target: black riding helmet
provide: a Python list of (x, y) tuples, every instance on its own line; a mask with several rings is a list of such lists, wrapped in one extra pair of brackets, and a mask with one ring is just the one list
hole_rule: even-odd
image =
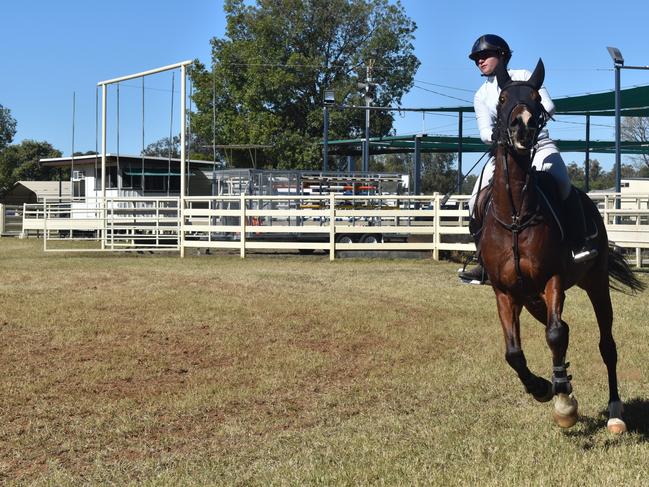
[(499, 53), (506, 65), (511, 58), (512, 52), (507, 43), (504, 39), (497, 35), (491, 34), (486, 34), (481, 36), (474, 42), (469, 58), (474, 61), (476, 61), (480, 53), (487, 51), (495, 51)]

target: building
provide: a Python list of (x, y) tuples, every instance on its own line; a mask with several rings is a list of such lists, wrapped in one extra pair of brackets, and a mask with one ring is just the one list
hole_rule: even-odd
[[(180, 195), (180, 159), (155, 156), (142, 156), (106, 154), (106, 196), (110, 198), (123, 197), (163, 197)], [(43, 166), (55, 168), (70, 168), (71, 174), (72, 199), (91, 201), (102, 196), (101, 171), (101, 155), (86, 155), (71, 157), (48, 158), (39, 160)], [(187, 187), (189, 195), (212, 195), (212, 183), (213, 171), (223, 168), (222, 162), (196, 160), (188, 160)]]
[(50, 200), (59, 199), (69, 199), (71, 195), (71, 181), (17, 181), (14, 186), (0, 197), (0, 203), (6, 205), (21, 205), (25, 203), (39, 203), (46, 199)]

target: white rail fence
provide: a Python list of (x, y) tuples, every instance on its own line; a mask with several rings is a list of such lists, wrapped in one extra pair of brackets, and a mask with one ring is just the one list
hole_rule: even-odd
[[(43, 235), (44, 251), (178, 251), (180, 221), (178, 209), (179, 198), (112, 198), (77, 201), (58, 201), (24, 205), (23, 216), (23, 231), (25, 235), (33, 233)], [(70, 245), (71, 242), (91, 242), (97, 244), (93, 247)], [(54, 242), (67, 242), (68, 246), (47, 247)]]
[[(255, 196), (185, 197), (181, 208), (180, 198), (111, 198), (80, 202), (47, 202), (25, 206), (23, 210), (23, 232), (37, 232), (43, 236), (45, 250), (84, 251), (89, 249), (71, 245), (48, 245), (55, 242), (85, 240), (97, 243), (92, 250), (115, 251), (180, 251), (181, 256), (189, 249), (237, 249), (244, 258), (248, 250), (263, 249), (313, 251), (324, 250), (333, 261), (338, 251), (371, 250), (407, 250), (430, 251), (437, 260), (441, 251), (473, 251), (475, 247), (469, 238), (468, 225), (467, 196), (455, 196), (443, 207), (441, 195), (421, 196), (353, 196), (332, 194), (319, 196)], [(607, 193), (590, 195), (598, 205), (606, 223), (609, 239), (619, 246), (635, 250), (635, 265), (643, 265), (643, 249), (649, 249), (649, 195), (623, 195)]]
[(337, 251), (358, 250), (409, 250), (432, 251), (434, 258), (439, 258), (439, 250), (474, 250), (473, 243), (445, 242), (444, 235), (468, 235), (467, 211), (462, 209), (469, 197), (463, 196), (454, 199), (457, 209), (441, 209), (441, 195), (425, 196), (352, 196), (331, 194), (320, 196), (252, 196), (246, 195), (227, 197), (186, 197), (183, 216), (181, 248), (238, 248), (243, 258), (249, 249), (295, 249), (303, 251), (324, 250), (334, 259)]

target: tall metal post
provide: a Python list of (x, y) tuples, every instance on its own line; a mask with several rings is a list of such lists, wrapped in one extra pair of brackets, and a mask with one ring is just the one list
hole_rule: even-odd
[(589, 157), (590, 149), (590, 114), (586, 114), (586, 122), (585, 153), (584, 176), (584, 190), (587, 194), (590, 189), (590, 181), (589, 183), (590, 175), (590, 161)]
[(414, 195), (420, 195), (421, 191), (421, 142), (422, 134), (415, 135), (414, 156)]
[(329, 118), (329, 110), (326, 103), (323, 109), (324, 118), (323, 139), (323, 172), (328, 172), (328, 140)]
[(107, 85), (103, 84), (102, 87), (102, 146), (101, 169), (101, 195), (102, 195), (100, 207), (101, 222), (101, 232), (102, 236), (101, 241), (101, 250), (105, 249), (106, 239), (106, 180), (107, 138), (107, 115), (106, 111), (107, 103)]
[(180, 249), (180, 257), (184, 258), (184, 233), (183, 229), (184, 223), (184, 209), (186, 193), (186, 161), (187, 157), (186, 150), (186, 126), (187, 122), (186, 103), (186, 64), (181, 64), (181, 102), (180, 106), (181, 116), (181, 132), (180, 139), (181, 150), (180, 186), (180, 193), (178, 213), (180, 222), (179, 229), (178, 241)]
[(366, 68), (366, 81), (364, 85), (365, 91), (365, 100), (366, 104), (365, 113), (365, 139), (363, 147), (363, 156), (362, 169), (365, 173), (369, 171), (369, 155), (370, 147), (369, 143), (370, 127), (370, 108), (373, 97), (372, 68), (373, 68), (374, 60), (370, 59)]
[(370, 104), (370, 99), (366, 96), (365, 125), (365, 138), (363, 146), (363, 156), (362, 169), (365, 173), (369, 171), (369, 137), (370, 131), (369, 127), (370, 123), (370, 112), (369, 108)]
[[(621, 105), (620, 82), (620, 74), (621, 66), (617, 63), (615, 63), (615, 192), (618, 193), (621, 191), (621, 150), (620, 146), (621, 130)], [(616, 198), (616, 208), (620, 209), (620, 199)]]
[[(621, 192), (621, 104), (620, 79), (620, 75), (621, 69), (626, 69), (649, 70), (649, 66), (625, 66), (623, 57), (619, 49), (609, 46), (607, 49), (614, 63), (615, 75), (615, 190), (617, 194)], [(616, 209), (621, 208), (621, 199), (619, 196), (616, 200)], [(619, 222), (619, 217), (616, 217), (616, 222)]]
[(106, 110), (107, 102), (107, 85), (103, 83), (102, 88), (102, 144), (101, 167), (101, 191), (102, 199), (106, 199), (106, 183), (105, 185), (106, 177), (106, 162), (107, 152), (106, 154), (107, 146), (106, 148), (107, 140), (107, 128), (106, 124), (107, 116)]
[(462, 143), (463, 135), (463, 113), (460, 109), (459, 113), (458, 124), (458, 158), (457, 181), (456, 188), (457, 194), (461, 194), (462, 190), (462, 167), (463, 147)]

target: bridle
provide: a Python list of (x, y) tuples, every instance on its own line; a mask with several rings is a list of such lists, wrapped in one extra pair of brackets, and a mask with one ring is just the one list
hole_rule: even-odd
[[(497, 104), (496, 129), (496, 133), (494, 139), (496, 144), (503, 145), (509, 152), (514, 146), (513, 130), (510, 124), (511, 116), (516, 107), (523, 106), (533, 115), (532, 121), (537, 123), (531, 124), (535, 127), (527, 130), (534, 130), (531, 145), (532, 148), (536, 147), (541, 130), (546, 126), (548, 120), (552, 118), (539, 100), (537, 113), (535, 115), (533, 109), (528, 102), (520, 102), (508, 103), (508, 109), (505, 117), (502, 116), (503, 107), (501, 103)], [(501, 94), (511, 88), (524, 86), (536, 90), (534, 86), (526, 82), (510, 82), (501, 89)], [(530, 168), (533, 158), (534, 152), (533, 151), (530, 160)]]

